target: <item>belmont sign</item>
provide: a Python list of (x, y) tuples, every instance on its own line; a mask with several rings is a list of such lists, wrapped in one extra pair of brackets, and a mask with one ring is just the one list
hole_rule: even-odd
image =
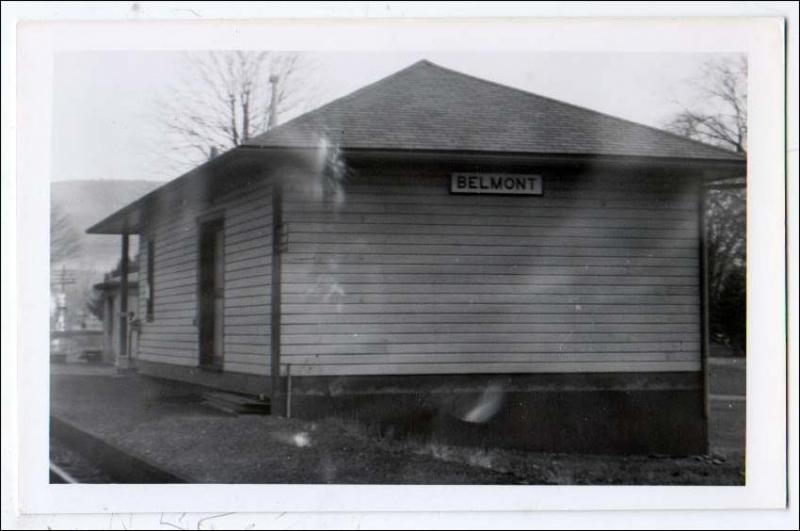
[(497, 173), (452, 173), (450, 193), (467, 194), (502, 194), (525, 195), (542, 195), (542, 175)]

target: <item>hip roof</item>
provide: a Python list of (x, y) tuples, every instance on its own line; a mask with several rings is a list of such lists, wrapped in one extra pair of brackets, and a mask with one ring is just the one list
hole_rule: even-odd
[(696, 141), (668, 132), (447, 69), (424, 60), (249, 140), (246, 145), (265, 147), (316, 148), (324, 137), (343, 149), (361, 149), (480, 152), (507, 152), (536, 154), (634, 156), (689, 159), (744, 160), (744, 155)]

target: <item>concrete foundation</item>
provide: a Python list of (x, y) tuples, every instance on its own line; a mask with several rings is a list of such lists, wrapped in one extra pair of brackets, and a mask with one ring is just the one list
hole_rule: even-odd
[[(497, 447), (558, 453), (690, 455), (707, 452), (707, 426), (703, 411), (701, 373), (673, 373), (520, 374), (514, 375), (450, 375), (327, 377), (293, 377), (291, 388), (291, 417), (316, 419), (333, 416), (356, 420), (373, 427), (384, 435), (417, 437), (441, 443), (481, 447)], [(269, 378), (224, 372), (210, 372), (199, 369), (144, 362), (139, 364), (141, 373), (241, 393), (269, 396)]]
[(688, 455), (706, 453), (707, 447), (700, 374), (691, 373), (666, 373), (662, 374), (584, 374), (437, 376), (376, 378), (298, 378), (293, 381), (292, 415), (301, 418), (336, 416), (351, 418), (376, 426), (385, 434), (400, 436), (412, 435), (447, 444), (518, 449), (559, 453)]

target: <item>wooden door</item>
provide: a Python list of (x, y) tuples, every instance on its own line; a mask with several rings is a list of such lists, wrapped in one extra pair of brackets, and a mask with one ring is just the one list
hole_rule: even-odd
[(205, 367), (210, 368), (222, 369), (224, 353), (224, 233), (222, 220), (215, 220), (201, 224), (200, 233), (199, 297), (199, 328), (200, 364)]

